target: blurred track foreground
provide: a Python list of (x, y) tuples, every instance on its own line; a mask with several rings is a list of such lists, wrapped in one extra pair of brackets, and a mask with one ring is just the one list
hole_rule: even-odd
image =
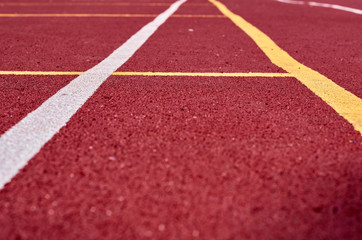
[(358, 0), (321, 0), (317, 2), (284, 0), (138, 0), (132, 1), (0, 0), (0, 239), (235, 239), (276, 240), (287, 239), (362, 239), (362, 30), (362, 2)]

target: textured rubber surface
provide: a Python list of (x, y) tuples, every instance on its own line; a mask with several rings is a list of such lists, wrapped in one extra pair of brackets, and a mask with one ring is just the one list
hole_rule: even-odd
[[(119, 71), (145, 71), (168, 72), (285, 72), (271, 63), (261, 50), (257, 48), (256, 44), (252, 42), (248, 36), (237, 28), (227, 19), (171, 19), (164, 25), (160, 29), (130, 60), (119, 69)], [(199, 14), (200, 10), (199, 11), (193, 14)], [(226, 27), (229, 31), (224, 31)]]
[(50, 76), (0, 76), (0, 85), (1, 89), (0, 94), (0, 133), (3, 133), (18, 122), (30, 112), (38, 107), (47, 99), (51, 96), (56, 93), (56, 91), (63, 87), (74, 78), (71, 76), (62, 77), (56, 76), (48, 77)]
[(251, 238), (318, 238), (354, 238), (360, 229), (359, 221), (360, 197), (360, 138), (343, 119), (334, 118), (335, 113), (295, 80), (289, 78), (279, 79), (220, 80), (212, 79), (118, 78), (112, 77), (53, 140), (30, 163), (1, 193), (1, 204), (4, 208), (0, 224), (12, 223), (2, 231), (20, 234), (16, 229), (47, 238), (96, 238), (100, 236), (111, 239), (121, 234), (124, 239), (150, 237), (180, 238), (185, 239), (198, 234), (204, 239), (216, 238), (221, 239), (244, 237)]
[[(139, 76), (111, 76), (57, 134), (0, 193), (0, 239), (353, 239), (359, 239), (362, 233), (362, 137), (351, 125), (324, 102), (294, 78), (143, 77)], [(361, 33), (356, 31), (360, 18), (344, 13), (314, 8), (309, 9), (263, 0), (223, 0), (226, 5), (266, 33), (297, 60), (327, 76), (356, 95), (361, 96), (360, 66), (358, 44), (362, 39)], [(51, 19), (53, 26), (40, 18), (28, 19), (0, 19), (6, 22), (0, 47), (5, 60), (0, 63), (0, 70), (45, 70), (83, 71), (92, 67), (108, 55), (151, 19), (72, 19)], [(284, 72), (271, 63), (250, 38), (227, 19), (194, 18), (180, 19), (173, 18), (168, 20), (119, 71), (261, 72)], [(71, 80), (72, 76), (1, 76), (0, 132), (5, 131)], [(211, 4), (207, 6), (183, 6), (176, 14), (219, 14)], [(34, 37), (22, 38), (20, 45), (13, 30), (16, 25)], [(61, 36), (74, 40), (74, 47), (70, 48), (61, 42)], [(40, 52), (33, 46), (41, 37), (45, 52)], [(53, 41), (57, 34), (48, 34), (50, 30), (59, 31), (59, 41)], [(98, 12), (114, 11), (103, 5)], [(327, 17), (335, 23), (326, 28)], [(208, 4), (206, 0), (188, 2)], [(24, 49), (28, 49), (30, 55), (24, 55)]]
[(60, 71), (64, 70), (69, 71), (85, 71), (97, 64), (111, 53), (131, 36), (147, 23), (153, 18), (52, 18), (0, 18), (2, 25), (1, 31), (4, 36), (0, 38), (0, 49), (2, 56), (0, 62), (2, 70), (29, 70)]
[[(341, 11), (324, 8), (285, 4), (274, 1), (262, 0), (256, 0), (254, 1), (224, 1), (232, 11), (242, 16), (269, 36), (281, 47), (297, 60), (326, 76), (331, 79), (339, 85), (361, 98), (362, 96), (362, 87), (360, 79), (361, 67), (362, 66), (360, 54), (362, 34), (360, 30), (361, 16)], [(344, 1), (338, 1), (341, 6)], [(362, 9), (361, 2), (358, 9)]]

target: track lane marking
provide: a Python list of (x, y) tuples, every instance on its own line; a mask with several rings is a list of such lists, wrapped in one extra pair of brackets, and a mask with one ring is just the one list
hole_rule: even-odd
[[(289, 73), (261, 73), (257, 72), (239, 73), (229, 73), (207, 72), (114, 72), (110, 75), (121, 76), (176, 76), (199, 77), (293, 77), (293, 75)], [(43, 71), (0, 71), (0, 75), (26, 75), (30, 76), (39, 75), (48, 76), (71, 75), (80, 75), (85, 72), (75, 72)]]
[(336, 111), (340, 115), (346, 119), (362, 136), (362, 100), (353, 94), (338, 85), (326, 77), (306, 66), (300, 63), (283, 50), (265, 34), (240, 16), (232, 12), (223, 4), (215, 0), (208, 0), (212, 3), (226, 16), (252, 39), (273, 63), (287, 72), (291, 74)]
[[(3, 6), (169, 6), (173, 3), (159, 2), (150, 3), (144, 2), (113, 2), (0, 2), (0, 7)], [(213, 6), (207, 3), (186, 3), (188, 4), (184, 4), (184, 6)]]
[(0, 189), (16, 175), (20, 169), (24, 167), (31, 158), (58, 132), (94, 93), (109, 76), (126, 62), (147, 40), (186, 0), (179, 0), (172, 4), (168, 9), (142, 28), (110, 55), (97, 65), (77, 77), (47, 100), (40, 106), (3, 134), (0, 138)]
[(197, 72), (114, 72), (113, 76), (114, 75), (125, 76), (177, 76), (198, 77), (291, 77), (292, 75), (288, 73), (258, 73), (254, 72), (244, 73), (229, 73)]
[(275, 0), (282, 3), (283, 3), (299, 5), (308, 5), (312, 7), (322, 7), (335, 9), (353, 13), (355, 14), (362, 15), (362, 10), (349, 7), (347, 7), (335, 4), (323, 3), (314, 2), (310, 1), (310, 2), (303, 1), (285, 0)]
[[(156, 14), (97, 14), (75, 13), (41, 13), (1, 13), (0, 17), (5, 18), (16, 18), (37, 17), (59, 17), (63, 18), (68, 17), (75, 17), (79, 18), (86, 17), (96, 17), (113, 18), (117, 17), (122, 18), (128, 18), (147, 17), (151, 18), (159, 16)], [(204, 14), (206, 15), (198, 14), (175, 14), (170, 17), (175, 18), (225, 18), (225, 16), (223, 15), (216, 15)]]
[(314, 7), (321, 7), (330, 8), (334, 9), (339, 10), (350, 12), (356, 14), (362, 15), (362, 10), (357, 9), (343, 6), (334, 4), (323, 3), (313, 2), (308, 2), (308, 5)]
[(276, 0), (276, 1), (289, 4), (302, 5), (306, 4), (305, 3), (304, 1), (298, 1), (284, 0)]
[(211, 15), (205, 14), (207, 15), (197, 14), (175, 14), (170, 17), (181, 18), (226, 18), (225, 16), (221, 15), (215, 15), (209, 14)]

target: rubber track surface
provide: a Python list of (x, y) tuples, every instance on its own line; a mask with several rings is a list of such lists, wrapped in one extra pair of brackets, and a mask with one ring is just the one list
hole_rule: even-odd
[[(295, 78), (263, 78), (111, 76), (70, 120), (14, 178), (0, 191), (0, 239), (359, 239), (362, 234), (362, 137), (348, 122)], [(248, 20), (268, 35), (297, 60), (323, 74), (361, 98), (360, 66), (358, 46), (362, 36), (357, 30), (361, 17), (333, 10), (288, 5), (267, 0), (224, 0), (225, 5)], [(113, 19), (37, 18), (1, 19), (5, 27), (1, 29), (1, 70), (84, 71), (97, 64), (151, 19), (147, 18)], [(119, 71), (211, 72), (284, 72), (271, 63), (251, 39), (226, 18), (170, 18)], [(1, 89), (0, 133), (4, 132), (74, 78), (70, 76), (13, 76), (5, 75), (0, 77)], [(210, 4), (203, 6), (182, 6), (176, 14), (221, 14), (206, 0), (190, 1), (186, 4)], [(112, 7), (98, 7), (99, 12), (113, 11)], [(43, 52), (37, 51), (36, 43), (41, 42)], [(150, 11), (162, 12), (166, 7), (158, 7)], [(126, 7), (131, 12), (137, 12), (136, 7)]]
[[(324, 8), (294, 5), (279, 3), (275, 1), (259, 0), (253, 1), (226, 1), (231, 10), (240, 15), (260, 29), (269, 36), (280, 46), (290, 54), (294, 58), (331, 79), (339, 85), (361, 98), (362, 92), (360, 77), (362, 63), (360, 55), (362, 33), (359, 29), (361, 24), (361, 16), (342, 11)], [(339, 1), (339, 5), (344, 5), (344, 1)], [(362, 9), (360, 3), (358, 9)]]

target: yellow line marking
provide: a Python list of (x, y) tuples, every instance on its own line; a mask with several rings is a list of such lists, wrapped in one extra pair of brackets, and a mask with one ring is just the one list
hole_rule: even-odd
[[(169, 6), (173, 3), (144, 3), (122, 2), (1, 2), (0, 6)], [(183, 6), (211, 6), (210, 4), (204, 3), (187, 3)]]
[[(29, 13), (17, 14), (19, 13), (2, 13), (4, 14), (0, 14), (0, 17), (111, 17), (109, 18), (118, 17), (156, 17), (159, 15), (155, 14), (96, 14), (76, 13), (68, 13), (70, 14), (64, 13), (61, 14), (57, 13), (45, 13), (41, 14)], [(225, 18), (225, 16), (223, 15), (204, 15), (182, 14), (175, 14), (170, 17), (183, 18)]]
[(329, 105), (339, 114), (352, 124), (357, 131), (362, 135), (362, 100), (353, 94), (336, 84), (331, 80), (297, 61), (275, 43), (265, 34), (244, 19), (238, 15), (233, 13), (223, 4), (215, 0), (208, 0), (212, 3), (226, 16), (248, 35), (249, 35), (260, 48), (274, 64), (291, 74)]
[[(177, 76), (200, 77), (292, 77), (292, 75), (288, 73), (257, 73), (253, 72), (245, 73), (224, 73), (202, 72), (115, 72), (111, 75), (124, 76)], [(74, 72), (72, 71), (68, 72), (62, 71), (64, 72), (58, 71), (0, 71), (0, 75), (43, 75), (47, 76), (54, 75), (52, 76), (61, 75), (79, 75), (84, 72)]]
[(188, 18), (227, 18), (223, 15), (198, 15), (186, 14), (178, 15), (180, 14), (175, 14), (170, 17), (173, 17)]
[(179, 76), (200, 77), (291, 77), (291, 75), (287, 73), (214, 73), (208, 72), (210, 73), (204, 72), (114, 72), (113, 75), (132, 76)]
[(79, 75), (83, 73), (84, 72), (73, 72), (55, 71), (0, 71), (0, 75)]

